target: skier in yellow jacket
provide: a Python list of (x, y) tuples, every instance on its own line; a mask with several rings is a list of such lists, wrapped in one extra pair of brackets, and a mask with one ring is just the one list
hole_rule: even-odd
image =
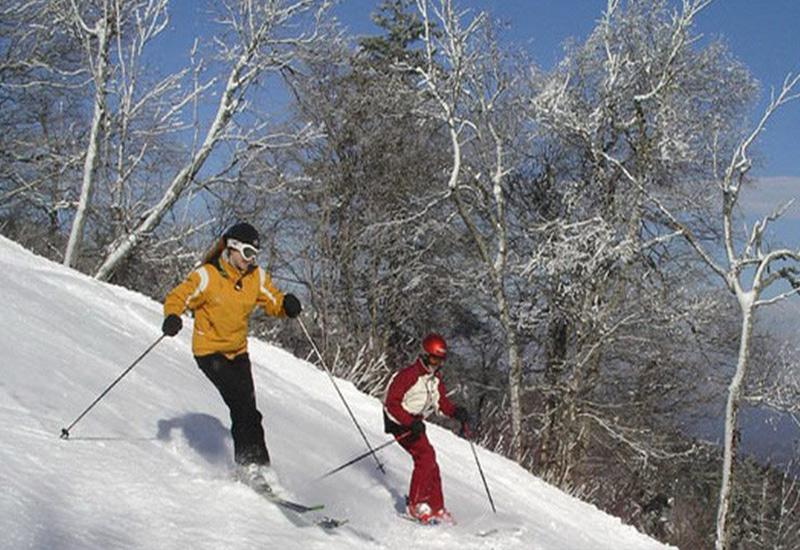
[(204, 260), (203, 264), (166, 295), (163, 309), (165, 317), (162, 330), (166, 336), (175, 336), (182, 328), (181, 314), (188, 309), (194, 313), (194, 324), (192, 350), (199, 367), (216, 387), (230, 411), (235, 463), (239, 466), (239, 475), (248, 483), (268, 483), (270, 459), (265, 440), (261, 414), (257, 408), (250, 361), (247, 351), (248, 318), (254, 308), (259, 305), (268, 316), (297, 318), (301, 311), (300, 301), (292, 294), (284, 294), (274, 287), (268, 274), (255, 263), (259, 247), (259, 234), (249, 223), (239, 223), (229, 228)]

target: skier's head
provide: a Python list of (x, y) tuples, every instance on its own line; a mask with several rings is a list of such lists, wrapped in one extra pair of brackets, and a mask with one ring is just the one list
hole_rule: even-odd
[(224, 233), (223, 237), (226, 248), (230, 249), (239, 253), (244, 261), (249, 262), (253, 262), (259, 250), (259, 235), (257, 230), (251, 225), (245, 222), (241, 222), (232, 226)]
[(422, 344), (423, 357), (427, 365), (437, 368), (441, 366), (445, 362), (447, 355), (447, 345), (443, 337), (436, 333), (430, 333), (423, 339)]

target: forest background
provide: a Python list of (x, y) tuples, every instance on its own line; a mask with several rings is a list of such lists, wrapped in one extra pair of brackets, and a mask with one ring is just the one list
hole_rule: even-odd
[[(794, 463), (799, 383), (792, 323), (797, 309), (798, 209), (787, 202), (797, 194), (798, 42), (790, 23), (799, 16), (797, 3), (641, 0), (559, 3), (423, 1), (232, 0), (203, 3), (160, 0), (6, 0), (0, 9), (0, 232), (42, 255), (159, 299), (191, 270), (208, 246), (234, 221), (246, 219), (263, 230), (261, 259), (280, 287), (298, 294), (329, 366), (370, 394), (380, 395), (390, 373), (414, 357), (420, 335), (434, 329), (445, 334), (454, 349), (445, 374), (451, 387), (473, 412), (476, 437), (483, 446), (505, 454), (546, 480), (681, 548), (793, 548), (800, 545), (800, 504)], [(253, 333), (310, 358), (309, 343), (297, 326), (258, 318)]]

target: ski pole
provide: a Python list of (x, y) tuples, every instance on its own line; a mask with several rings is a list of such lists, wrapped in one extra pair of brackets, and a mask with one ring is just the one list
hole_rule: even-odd
[(95, 406), (113, 387), (135, 367), (137, 363), (143, 359), (166, 335), (163, 334), (153, 343), (120, 375), (75, 419), (68, 427), (62, 428), (60, 437), (63, 439), (68, 439), (70, 430)]
[(346, 400), (339, 388), (318, 347), (305, 326), (301, 318), (296, 317), (305, 335), (315, 352), (335, 389), (343, 403), (352, 420), (364, 441), (369, 451), (365, 456), (372, 454), (377, 464), (378, 469), (385, 475), (385, 470), (383, 465), (375, 453), (377, 449), (373, 449)]
[(394, 438), (383, 443), (374, 449), (362, 454), (339, 466), (329, 471), (316, 479), (317, 482), (344, 469), (352, 465), (370, 455), (394, 443), (399, 441), (409, 435), (411, 431), (404, 433), (396, 438)]
[(462, 434), (466, 436), (469, 440), (473, 455), (475, 459), (486, 493), (492, 509), (496, 515), (496, 510), (488, 485), (476, 451), (475, 446), (471, 438), (468, 430), (466, 425), (462, 425)]

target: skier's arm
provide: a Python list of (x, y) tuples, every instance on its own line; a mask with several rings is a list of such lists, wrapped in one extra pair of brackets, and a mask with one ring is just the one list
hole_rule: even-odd
[(384, 409), (389, 417), (398, 424), (408, 427), (413, 423), (416, 418), (402, 407), (402, 402), (406, 393), (413, 385), (416, 380), (412, 373), (407, 373), (407, 371), (401, 371), (392, 379), (387, 390), (384, 405)]
[(446, 394), (446, 390), (444, 385), (439, 375), (437, 375), (438, 381), (438, 390), (439, 394), (438, 409), (440, 413), (445, 415), (449, 417), (453, 417), (456, 407), (449, 399)]
[(272, 283), (270, 277), (263, 268), (258, 267), (259, 289), (257, 297), (257, 305), (261, 307), (267, 315), (275, 317), (282, 317), (286, 315), (283, 309), (283, 295)]
[(205, 265), (194, 271), (181, 283), (170, 291), (165, 298), (164, 302), (163, 311), (165, 316), (174, 315), (180, 316), (187, 308), (194, 309), (200, 306), (205, 300), (205, 291), (208, 285), (208, 274), (205, 269)]

